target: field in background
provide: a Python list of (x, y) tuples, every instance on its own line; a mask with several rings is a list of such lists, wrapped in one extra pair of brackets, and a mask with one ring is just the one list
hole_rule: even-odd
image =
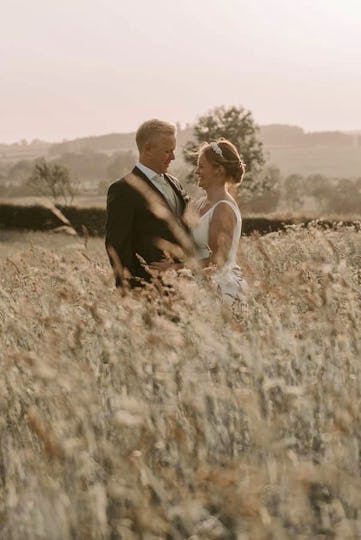
[(285, 177), (290, 174), (299, 174), (306, 176), (316, 174), (321, 174), (330, 178), (347, 178), (360, 177), (361, 165), (361, 146), (334, 146), (320, 145), (303, 147), (294, 145), (287, 145), (283, 146), (273, 146), (265, 147), (265, 152), (268, 162), (276, 165)]
[(125, 539), (296, 539), (335, 538), (341, 540), (361, 537), (361, 379), (359, 322), (361, 317), (361, 235), (351, 228), (340, 230), (294, 229), (287, 232), (242, 239), (239, 261), (252, 290), (247, 308), (235, 314), (220, 304), (214, 291), (204, 283), (197, 284), (189, 273), (167, 275), (162, 286), (126, 293), (115, 290), (101, 240), (40, 233), (0, 232), (0, 335), (1, 361), (0, 400), (0, 537), (8, 539)]

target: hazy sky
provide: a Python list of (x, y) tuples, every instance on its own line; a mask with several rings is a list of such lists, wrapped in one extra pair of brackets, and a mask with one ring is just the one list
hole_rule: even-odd
[(61, 0), (1, 0), (0, 29), (0, 142), (38, 138), (51, 141), (103, 133), (133, 131), (145, 118), (158, 117), (171, 121), (190, 122), (217, 105), (241, 105), (250, 110), (258, 124), (283, 123), (303, 126), (307, 131), (361, 129), (361, 0)]

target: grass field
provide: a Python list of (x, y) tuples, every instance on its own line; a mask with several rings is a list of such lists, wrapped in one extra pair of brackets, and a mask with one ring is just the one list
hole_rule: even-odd
[(361, 538), (361, 335), (361, 234), (351, 229), (322, 231), (294, 227), (286, 232), (242, 239), (239, 260), (252, 291), (247, 308), (234, 315), (205, 284), (195, 282), (190, 273), (166, 275), (162, 286), (131, 292), (115, 290), (100, 238), (86, 241), (64, 235), (0, 231), (0, 343), (1, 353), (0, 406), (0, 537), (6, 539), (112, 539), (132, 540), (225, 539), (234, 540)]

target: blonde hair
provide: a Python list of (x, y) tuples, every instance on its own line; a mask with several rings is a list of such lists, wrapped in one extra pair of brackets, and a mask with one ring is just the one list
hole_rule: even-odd
[(139, 151), (141, 151), (145, 143), (150, 142), (156, 137), (163, 134), (170, 135), (176, 135), (176, 125), (156, 119), (152, 119), (147, 121), (140, 125), (136, 133), (136, 143)]
[(207, 160), (214, 165), (222, 165), (228, 178), (234, 183), (238, 184), (242, 182), (245, 172), (246, 165), (243, 162), (235, 145), (225, 138), (222, 137), (211, 143), (204, 142), (199, 148), (197, 154), (204, 154)]

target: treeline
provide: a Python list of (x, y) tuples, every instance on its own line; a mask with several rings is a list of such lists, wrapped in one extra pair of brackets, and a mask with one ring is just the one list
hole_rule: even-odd
[[(255, 136), (263, 142), (261, 168), (244, 180), (239, 195), (240, 203), (246, 213), (266, 214), (273, 212), (302, 213), (315, 216), (345, 214), (359, 217), (361, 205), (360, 150), (358, 146), (361, 135), (337, 132), (306, 133), (298, 126), (271, 125), (261, 127), (259, 132), (253, 127)], [(137, 159), (137, 155), (133, 133), (123, 134), (112, 134), (83, 138), (47, 146), (42, 141), (33, 141), (30, 145), (24, 141), (8, 147), (13, 151), (43, 149), (43, 162), (40, 167), (36, 158), (10, 161), (6, 159), (0, 160), (0, 197), (44, 196), (58, 203), (60, 199), (53, 194), (63, 193), (58, 184), (61, 178), (67, 182), (67, 193), (71, 194), (70, 200), (63, 197), (65, 204), (71, 203), (78, 196), (104, 196), (111, 182), (129, 172)], [(239, 143), (245, 144), (243, 151), (247, 157), (247, 142), (242, 139), (243, 119), (241, 112), (234, 108), (230, 111), (237, 113), (235, 122), (234, 115), (229, 117), (229, 111), (221, 107), (213, 112), (214, 123), (206, 123), (210, 140), (214, 139), (227, 128), (231, 136), (236, 126), (241, 137)], [(197, 179), (190, 176), (193, 164), (186, 164), (180, 150), (171, 170), (181, 180), (192, 197), (198, 197)], [(178, 125), (178, 149), (186, 146), (196, 131), (196, 125), (182, 130)], [(322, 156), (322, 170), (327, 170), (326, 174), (309, 174), (318, 170), (320, 156)], [(37, 167), (48, 171), (47, 175), (33, 176)], [(340, 163), (351, 165), (351, 169), (336, 168)], [(217, 127), (218, 131), (210, 134), (209, 125)], [(249, 184), (250, 199), (247, 200), (246, 179)], [(273, 165), (281, 162), (285, 156), (289, 163)], [(227, 127), (224, 119), (228, 119), (231, 125)], [(205, 132), (201, 129), (201, 141)], [(257, 184), (263, 190), (256, 190)], [(302, 171), (302, 175), (293, 172)]]
[(295, 212), (299, 212), (311, 207), (318, 215), (330, 215), (334, 214), (339, 215), (345, 214), (357, 216), (361, 217), (361, 177), (354, 179), (341, 178), (330, 179), (322, 175), (312, 175), (305, 177), (297, 174), (293, 174), (285, 178), (283, 185), (283, 198), (287, 203), (290, 211)]
[[(86, 193), (104, 195), (110, 182), (126, 174), (134, 165), (136, 158), (136, 154), (129, 150), (115, 152), (110, 155), (101, 152), (87, 151), (82, 153), (68, 152), (63, 153), (57, 158), (50, 159), (48, 163), (57, 163), (68, 169), (72, 184), (75, 193)], [(0, 196), (21, 196), (40, 195), (40, 193), (34, 192), (33, 186), (28, 182), (37, 160), (22, 160), (12, 164), (0, 163)]]
[(322, 216), (351, 216), (358, 220), (361, 216), (361, 177), (352, 179), (346, 178), (331, 178), (318, 174), (305, 176), (298, 174), (283, 176), (277, 167), (269, 167), (267, 171), (271, 188), (269, 191), (243, 205), (243, 211), (247, 213), (266, 214), (270, 212), (280, 212), (284, 214), (302, 214), (315, 217)]
[[(278, 212), (312, 215), (317, 216), (340, 215), (361, 216), (361, 177), (353, 179), (343, 178), (332, 178), (322, 175), (310, 175), (304, 176), (299, 174), (283, 175), (277, 167), (267, 166), (262, 173), (266, 178), (268, 189), (262, 195), (246, 201), (241, 197), (240, 202), (243, 212), (247, 214), (264, 214)], [(88, 196), (104, 196), (111, 182), (127, 173), (133, 167), (136, 156), (130, 151), (116, 152), (109, 156), (103, 153), (89, 152), (84, 154), (66, 153), (58, 159), (50, 160), (49, 163), (58, 163), (69, 169), (70, 176), (75, 199), (77, 195)], [(29, 180), (35, 164), (35, 160), (23, 160), (6, 169), (0, 167), (0, 197), (15, 197), (40, 196), (45, 194), (36, 190)], [(197, 197), (196, 179), (186, 179), (189, 168), (179, 163), (177, 174), (193, 197)], [(11, 178), (11, 182), (1, 183), (1, 175)]]

